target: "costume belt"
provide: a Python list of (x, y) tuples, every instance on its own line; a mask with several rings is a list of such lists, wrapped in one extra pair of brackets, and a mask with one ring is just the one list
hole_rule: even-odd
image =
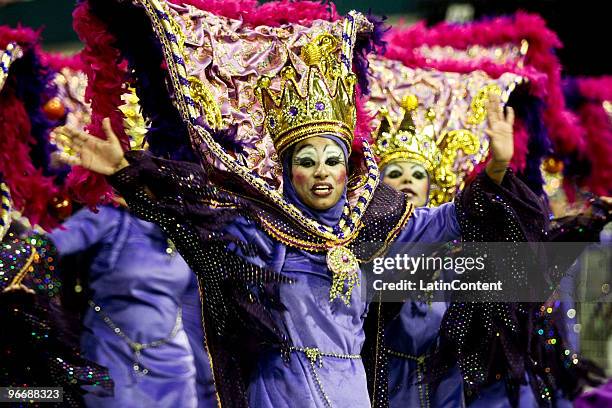
[(321, 368), (323, 365), (323, 357), (330, 358), (350, 360), (354, 360), (361, 359), (361, 355), (357, 354), (345, 354), (329, 352), (323, 352), (315, 347), (294, 347), (292, 346), (288, 348), (288, 352), (294, 352), (303, 354), (308, 358), (310, 365), (310, 369), (312, 377), (320, 393), (327, 408), (332, 408), (333, 406), (330, 399), (326, 393), (317, 372), (317, 367)]
[(427, 354), (418, 355), (418, 356), (400, 352), (386, 348), (389, 355), (407, 360), (415, 361), (417, 364), (417, 384), (420, 403), (420, 408), (430, 408), (430, 403), (429, 388), (427, 384), (423, 382), (426, 367), (425, 362), (431, 356)]
[(141, 343), (131, 340), (124, 331), (113, 322), (108, 315), (103, 312), (101, 307), (93, 302), (92, 300), (88, 300), (88, 304), (97, 314), (101, 316), (106, 324), (116, 335), (124, 340), (128, 344), (134, 355), (133, 369), (135, 373), (141, 376), (148, 374), (149, 370), (143, 366), (140, 360), (141, 351), (145, 349), (159, 347), (171, 341), (178, 333), (182, 326), (182, 310), (179, 306), (177, 313), (175, 324), (171, 332), (167, 337), (147, 343)]

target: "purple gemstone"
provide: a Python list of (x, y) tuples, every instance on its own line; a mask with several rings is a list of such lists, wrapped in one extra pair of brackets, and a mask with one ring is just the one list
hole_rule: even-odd
[(269, 126), (272, 128), (276, 127), (275, 126), (275, 122), (274, 118), (270, 118), (269, 121)]
[(325, 104), (323, 102), (319, 101), (320, 102), (316, 102), (314, 106), (317, 111), (321, 111), (325, 108)]
[(402, 141), (407, 141), (407, 137), (403, 136), (399, 139)]
[(298, 113), (298, 108), (294, 106), (293, 106), (289, 108), (289, 111), (288, 111), (291, 116), (296, 116)]

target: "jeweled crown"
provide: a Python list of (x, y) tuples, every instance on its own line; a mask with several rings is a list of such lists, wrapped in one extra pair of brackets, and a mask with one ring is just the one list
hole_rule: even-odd
[(414, 120), (413, 115), (418, 107), (418, 100), (415, 95), (409, 94), (404, 97), (400, 103), (402, 116), (396, 123), (386, 108), (381, 108), (379, 112), (381, 123), (375, 137), (374, 152), (380, 160), (379, 167), (383, 168), (390, 163), (399, 159), (414, 161), (422, 164), (431, 175), (441, 159), (441, 153), (436, 143), (434, 124), (435, 114), (433, 110), (427, 110), (425, 116), (428, 123), (422, 128), (417, 131)]
[(301, 49), (301, 58), (307, 67), (306, 71), (298, 80), (298, 74), (293, 66), (286, 66), (280, 71), (281, 85), (280, 92), (272, 90), (270, 86), (273, 81), (271, 77), (263, 76), (258, 80), (257, 93), (261, 101), (265, 115), (264, 124), (272, 139), (279, 157), (290, 146), (312, 136), (323, 134), (332, 134), (342, 139), (350, 152), (356, 119), (355, 96), (356, 76), (351, 72), (345, 73), (342, 66), (340, 50), (339, 40), (332, 34), (324, 33), (318, 35)]
[(402, 118), (394, 122), (386, 108), (380, 109), (381, 123), (375, 137), (374, 152), (379, 159), (379, 165), (381, 169), (396, 160), (406, 160), (419, 163), (425, 168), (429, 175), (431, 184), (429, 202), (433, 206), (449, 201), (452, 197), (457, 180), (457, 175), (453, 167), (459, 149), (465, 154), (473, 154), (477, 152), (480, 145), (477, 137), (471, 131), (464, 129), (453, 130), (437, 136), (434, 123), (436, 115), (433, 109), (426, 109), (424, 115), (426, 124), (418, 128), (415, 125), (414, 115), (419, 111), (419, 101), (415, 95), (407, 94), (400, 102)]

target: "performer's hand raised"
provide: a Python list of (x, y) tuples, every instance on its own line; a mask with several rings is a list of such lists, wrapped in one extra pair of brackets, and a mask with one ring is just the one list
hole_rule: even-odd
[(491, 159), (487, 166), (486, 171), (489, 177), (499, 184), (501, 184), (506, 170), (511, 160), (514, 153), (514, 137), (513, 132), (514, 116), (514, 112), (511, 107), (507, 107), (505, 112), (498, 95), (491, 93), (488, 96), (487, 108), (488, 128), (484, 130), (490, 138), (490, 143)]
[(61, 153), (58, 158), (63, 162), (72, 166), (78, 165), (95, 172), (105, 175), (111, 175), (128, 165), (119, 141), (112, 129), (109, 118), (103, 119), (103, 127), (107, 140), (103, 140), (93, 136), (88, 133), (69, 128), (63, 128), (63, 132), (66, 137), (61, 143), (75, 152), (75, 155), (70, 155), (66, 153)]

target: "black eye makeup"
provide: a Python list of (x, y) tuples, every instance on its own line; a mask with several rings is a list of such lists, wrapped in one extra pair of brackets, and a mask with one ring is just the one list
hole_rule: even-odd
[(325, 159), (327, 160), (325, 161), (326, 165), (331, 166), (335, 166), (339, 164), (343, 163), (343, 158), (340, 156), (331, 156)]
[(419, 170), (413, 172), (412, 177), (418, 180), (422, 180), (422, 179), (426, 178), (426, 174), (423, 172)]
[(311, 167), (315, 165), (315, 161), (312, 158), (308, 157), (299, 157), (294, 159), (293, 164), (298, 166), (305, 167)]
[(387, 178), (394, 179), (399, 178), (403, 175), (402, 171), (401, 171), (397, 169), (393, 169), (385, 174)]

